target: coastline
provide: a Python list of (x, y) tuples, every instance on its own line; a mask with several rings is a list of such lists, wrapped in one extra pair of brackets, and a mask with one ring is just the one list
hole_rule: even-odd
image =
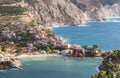
[(87, 26), (85, 24), (90, 21), (85, 21), (82, 23), (74, 25), (65, 24), (61, 24), (53, 25), (46, 27), (51, 30), (52, 30), (52, 28), (64, 27), (73, 26)]
[(32, 55), (23, 54), (18, 56), (16, 57), (18, 58), (29, 58), (38, 57), (42, 57), (55, 56), (61, 56), (57, 54), (46, 54), (42, 55), (44, 54)]
[(65, 24), (59, 24), (53, 25), (46, 27), (49, 29), (60, 27), (64, 27), (73, 26), (84, 26), (82, 27), (87, 26), (89, 25), (85, 25), (89, 22), (120, 22), (118, 21), (108, 21), (108, 19), (115, 18), (120, 18), (120, 16), (114, 16), (116, 17), (112, 16), (114, 17), (111, 16), (110, 17), (106, 17), (106, 19), (104, 20), (98, 20), (100, 21), (97, 20), (93, 21), (91, 20), (82, 22), (82, 23), (77, 24), (73, 25)]
[(102, 61), (105, 59), (102, 59), (96, 67), (97, 72), (100, 72), (100, 69), (99, 68), (102, 63)]

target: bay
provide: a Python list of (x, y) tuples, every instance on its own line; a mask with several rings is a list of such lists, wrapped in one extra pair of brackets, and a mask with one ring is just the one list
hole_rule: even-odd
[(58, 56), (56, 57), (45, 57), (37, 58), (39, 57), (35, 58), (29, 58), (21, 59), (21, 61), (24, 67), (23, 68), (25, 69), (21, 70), (10, 70), (2, 72), (0, 72), (0, 78), (9, 78), (7, 77), (12, 78), (90, 78), (92, 74), (95, 74), (97, 72), (96, 67), (99, 63), (101, 60), (98, 58), (81, 58), (83, 59), (77, 58), (68, 58), (60, 56), (60, 57)]

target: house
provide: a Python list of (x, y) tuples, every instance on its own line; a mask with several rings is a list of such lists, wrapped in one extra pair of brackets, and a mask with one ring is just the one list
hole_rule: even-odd
[(47, 52), (43, 50), (38, 53), (45, 55), (47, 54)]
[(63, 50), (58, 54), (65, 56), (69, 53), (68, 52), (67, 50)]
[(56, 42), (47, 42), (48, 45), (52, 46), (56, 46)]
[(96, 49), (92, 46), (88, 46), (85, 48), (85, 52), (86, 56), (98, 56), (96, 57), (100, 56), (100, 54), (98, 50), (99, 49)]
[(84, 55), (84, 50), (82, 49), (74, 49), (72, 55), (72, 57), (83, 57)]

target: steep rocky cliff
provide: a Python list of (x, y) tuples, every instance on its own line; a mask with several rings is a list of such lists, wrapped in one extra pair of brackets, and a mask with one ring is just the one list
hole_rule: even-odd
[(31, 5), (31, 8), (28, 9), (32, 11), (31, 13), (36, 16), (34, 16), (34, 19), (38, 21), (42, 24), (47, 26), (58, 25), (77, 25), (90, 20), (90, 21), (94, 20), (97, 21), (106, 19), (107, 17), (114, 16), (120, 16), (120, 0), (23, 0), (30, 5)]
[[(40, 22), (44, 25), (50, 26), (53, 25), (60, 25), (62, 24), (63, 26), (63, 24), (70, 25), (68, 24), (73, 25), (71, 24), (75, 25), (74, 24), (76, 25), (82, 22), (82, 20), (88, 21), (86, 20), (88, 20), (85, 13), (83, 12), (73, 4), (72, 5), (71, 1), (67, 0), (40, 0), (36, 2), (35, 3), (35, 4), (31, 6), (33, 7), (35, 12), (34, 12), (37, 16), (38, 18), (36, 19), (40, 20)], [(30, 2), (29, 3), (30, 5)]]

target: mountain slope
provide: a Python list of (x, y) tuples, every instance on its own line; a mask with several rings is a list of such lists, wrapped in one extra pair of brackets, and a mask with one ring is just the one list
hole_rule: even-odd
[(44, 24), (48, 26), (50, 25), (61, 24), (71, 24), (69, 25), (75, 24), (75, 25), (80, 23), (83, 21), (80, 19), (87, 20), (85, 17), (85, 14), (80, 10), (75, 5), (70, 2), (72, 1), (66, 0), (39, 0), (38, 2), (33, 5), (34, 10), (35, 10), (38, 15), (37, 17), (39, 17), (39, 21), (40, 20), (42, 24)]
[(89, 21), (96, 20), (94, 21), (98, 20), (96, 21), (101, 20), (103, 20), (110, 16), (120, 16), (120, 8), (118, 7), (120, 7), (119, 3), (120, 5), (120, 0), (113, 0), (115, 1), (111, 0), (30, 0), (32, 1), (28, 0), (25, 0), (25, 2), (27, 2), (30, 6), (31, 4), (32, 9), (31, 10), (34, 16), (35, 15), (35, 20), (42, 22), (40, 23), (47, 26), (58, 25), (77, 25), (84, 22)]

